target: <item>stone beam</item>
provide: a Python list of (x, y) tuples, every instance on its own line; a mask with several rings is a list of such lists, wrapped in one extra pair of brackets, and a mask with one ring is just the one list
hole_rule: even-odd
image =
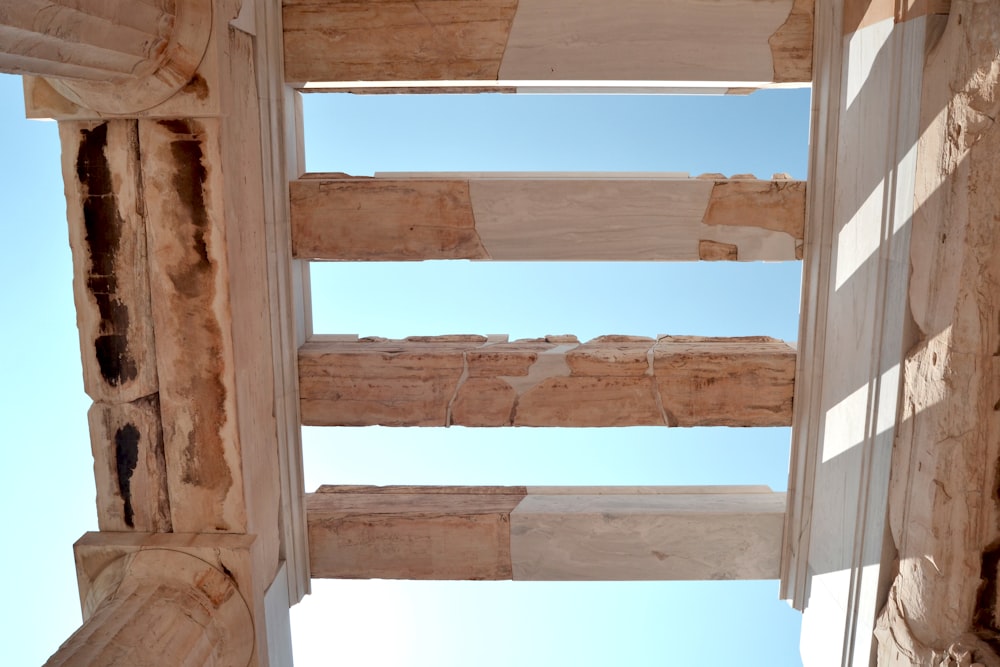
[(507, 342), (506, 337), (442, 336), (391, 340), (372, 338), (345, 341), (342, 337), (316, 337), (299, 349), (301, 413), (304, 425), (611, 427), (645, 425), (680, 426), (786, 426), (790, 423), (796, 350), (782, 341), (766, 337), (720, 338), (664, 336), (657, 339), (629, 336), (603, 336), (582, 344), (573, 336), (556, 336)]
[(296, 257), (323, 260), (382, 260), (467, 259), (524, 261), (707, 260), (793, 260), (802, 256), (806, 182), (785, 179), (757, 180), (752, 175), (724, 178), (716, 174), (693, 178), (675, 174), (608, 174), (427, 173), (377, 175), (373, 178), (310, 173), (290, 184), (293, 251)]
[(570, 580), (650, 580), (777, 579), (785, 498), (765, 487), (378, 487), (324, 486), (307, 498), (311, 569), (314, 577), (335, 578)]
[(763, 3), (753, 0), (734, 0), (724, 3), (701, 0), (625, 0), (611, 4), (597, 0), (424, 0), (417, 2), (390, 0), (363, 3), (347, 0), (291, 0), (284, 3), (285, 67), (287, 81), (298, 83), (325, 81), (423, 81), (462, 82), (493, 81), (554, 81), (718, 82), (734, 86), (759, 86), (774, 82), (809, 82), (811, 69), (812, 0), (785, 0)]

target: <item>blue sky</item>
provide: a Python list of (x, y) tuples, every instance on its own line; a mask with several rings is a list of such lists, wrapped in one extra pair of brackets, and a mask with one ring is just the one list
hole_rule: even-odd
[[(435, 665), (671, 665), (704, 660), (708, 651), (719, 664), (798, 665), (798, 615), (777, 599), (777, 582), (538, 583), (512, 582), (314, 582), (314, 595), (293, 610), (296, 664)], [(19, 79), (0, 75), (0, 111), (6, 160), (0, 162), (0, 191), (4, 196), (3, 310), (6, 314), (0, 366), (4, 450), (2, 521), (8, 599), (26, 601), (15, 618), (4, 619), (2, 641), (10, 664), (39, 664), (79, 625), (79, 614), (71, 543), (96, 525), (93, 480), (71, 289), (71, 275), (55, 124), (24, 121)], [(424, 96), (306, 96), (307, 167), (314, 171), (532, 170), (673, 171), (805, 175), (808, 90), (755, 93), (747, 97)], [(583, 339), (607, 333), (796, 336), (799, 286), (798, 264), (660, 263), (585, 264), (430, 262), (398, 264), (327, 264), (313, 270), (316, 332), (388, 336), (454, 333), (507, 333), (516, 338), (573, 332)], [(788, 429), (305, 429), (306, 490), (323, 483), (498, 484), (766, 484), (783, 491), (787, 480)]]

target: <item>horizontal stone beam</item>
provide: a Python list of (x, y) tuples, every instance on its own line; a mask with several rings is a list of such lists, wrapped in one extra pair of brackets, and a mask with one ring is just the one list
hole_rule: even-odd
[(311, 571), (316, 578), (580, 580), (650, 580), (777, 579), (786, 494), (759, 487), (405, 487), (324, 486), (307, 497)]
[(396, 261), (438, 259), (577, 261), (793, 260), (802, 257), (806, 182), (779, 178), (759, 181), (751, 175), (728, 178), (711, 174), (696, 178), (673, 174), (420, 173), (351, 177), (333, 174), (310, 174), (290, 184), (293, 251), (297, 258), (320, 260)]
[(365, 2), (344, 0), (284, 0), (283, 9), (286, 78), (289, 82), (330, 81), (577, 81), (724, 82), (731, 86), (810, 81), (811, 73), (813, 0), (733, 0), (723, 3), (706, 0), (620, 0), (612, 4), (599, 0), (388, 0)]
[(675, 426), (786, 426), (790, 424), (796, 351), (785, 342), (767, 337), (717, 338), (666, 335), (657, 339), (632, 336), (603, 336), (582, 344), (573, 336), (553, 336), (508, 342), (506, 337), (460, 336), (391, 339), (318, 336), (299, 349), (301, 415), (305, 425), (346, 426), (487, 426), (600, 427), (652, 425)]

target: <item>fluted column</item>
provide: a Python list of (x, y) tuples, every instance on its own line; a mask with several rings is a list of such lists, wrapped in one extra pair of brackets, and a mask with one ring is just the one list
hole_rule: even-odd
[(247, 605), (230, 576), (197, 557), (167, 549), (149, 549), (123, 556), (106, 567), (94, 583), (84, 603), (87, 620), (46, 663), (47, 667), (95, 665), (140, 667), (146, 665), (205, 666), (247, 666), (254, 648), (253, 622)]
[(66, 97), (91, 109), (125, 113), (151, 107), (166, 99), (190, 81), (204, 54), (211, 26), (211, 4), (194, 0), (20, 0), (0, 6), (0, 72), (39, 75), (56, 80), (52, 84)]

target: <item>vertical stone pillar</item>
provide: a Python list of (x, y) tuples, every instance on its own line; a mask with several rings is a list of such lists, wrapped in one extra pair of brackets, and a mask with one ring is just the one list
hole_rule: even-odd
[(249, 663), (254, 649), (253, 621), (247, 604), (229, 575), (197, 557), (168, 549), (150, 549), (135, 552), (117, 559), (105, 568), (94, 582), (84, 602), (85, 622), (46, 663), (47, 667), (92, 665), (132, 667), (147, 665), (242, 667)]

